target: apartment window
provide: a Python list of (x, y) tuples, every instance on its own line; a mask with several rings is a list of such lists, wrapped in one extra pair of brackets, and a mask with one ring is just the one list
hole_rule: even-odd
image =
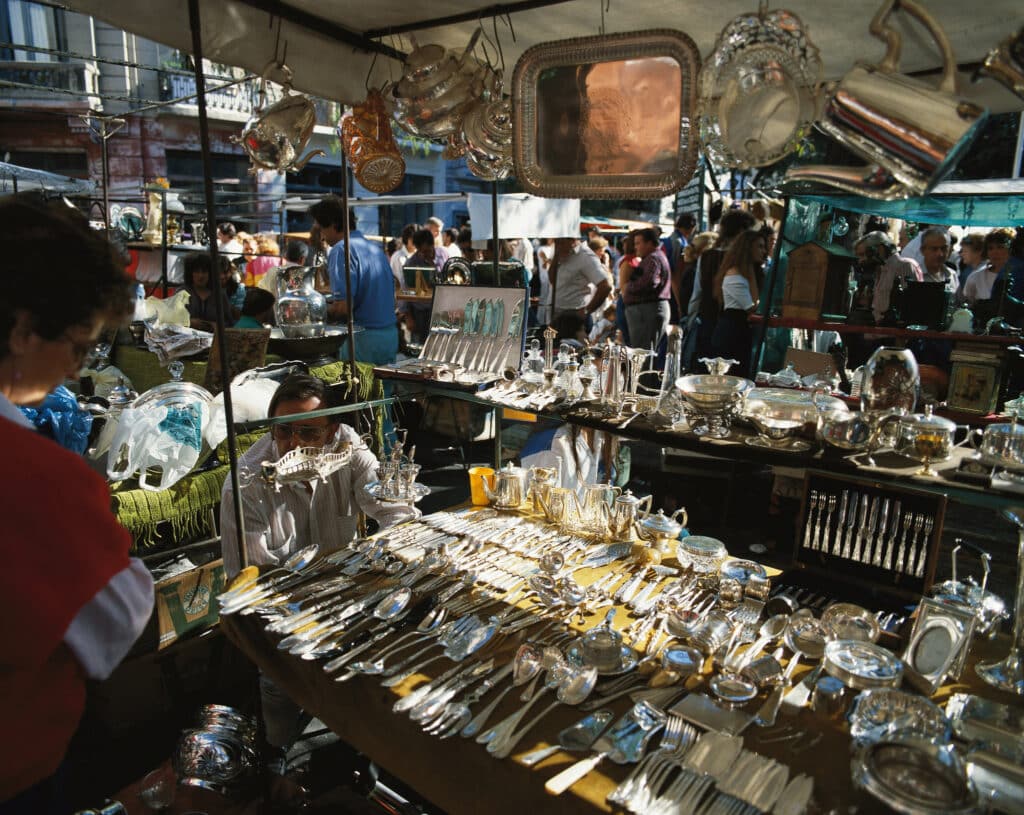
[(89, 178), (88, 158), (85, 152), (72, 151), (66, 152), (28, 151), (7, 151), (5, 160), (14, 165), (53, 173), (64, 176), (78, 178)]
[[(66, 50), (66, 34), (64, 28), (64, 11), (23, 0), (0, 0), (0, 35), (6, 42), (56, 50)], [(2, 48), (0, 52), (0, 59), (18, 61), (62, 61), (62, 59), (48, 54), (8, 48)]]

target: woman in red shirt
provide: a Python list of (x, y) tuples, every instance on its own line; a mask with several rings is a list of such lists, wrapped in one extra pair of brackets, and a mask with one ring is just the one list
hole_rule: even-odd
[[(106, 483), (81, 458), (36, 433), (17, 407), (38, 405), (55, 386), (75, 376), (104, 326), (130, 315), (130, 285), (108, 242), (75, 210), (61, 204), (48, 206), (14, 195), (0, 202), (0, 345), (0, 446), (10, 464), (0, 470), (0, 513), (5, 527), (0, 539), (0, 618), (5, 620), (0, 637), (0, 813), (65, 813), (58, 772), (84, 709), (87, 679), (105, 679), (122, 659), (149, 619), (153, 602), (152, 578), (140, 561), (129, 557), (131, 537), (112, 515)], [(47, 286), (36, 285), (25, 271), (46, 270)]]

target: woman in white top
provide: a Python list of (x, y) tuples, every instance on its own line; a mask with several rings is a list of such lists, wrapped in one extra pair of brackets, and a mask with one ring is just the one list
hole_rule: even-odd
[(722, 309), (712, 337), (712, 351), (717, 356), (737, 360), (740, 364), (730, 372), (740, 376), (749, 376), (752, 339), (748, 316), (757, 306), (759, 299), (757, 272), (763, 265), (767, 255), (766, 239), (759, 231), (751, 230), (741, 234), (733, 241), (722, 262), (714, 281), (714, 295)]

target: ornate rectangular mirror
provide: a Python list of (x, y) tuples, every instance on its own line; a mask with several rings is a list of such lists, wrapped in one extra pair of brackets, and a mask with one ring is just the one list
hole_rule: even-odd
[(515, 66), (512, 87), (514, 115), (513, 144), (516, 176), (528, 192), (538, 196), (576, 198), (658, 198), (681, 189), (692, 176), (698, 160), (697, 133), (691, 128), (696, 104), (696, 82), (701, 57), (692, 39), (680, 32), (665, 29), (548, 42), (525, 51)]

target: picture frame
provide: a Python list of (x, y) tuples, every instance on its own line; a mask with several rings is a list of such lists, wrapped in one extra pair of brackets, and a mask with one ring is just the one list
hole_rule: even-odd
[(950, 408), (972, 414), (987, 415), (995, 411), (1000, 385), (999, 366), (963, 361), (954, 361), (951, 374), (947, 401)]
[(973, 613), (944, 604), (930, 598), (923, 598), (919, 604), (912, 632), (906, 648), (901, 656), (905, 664), (905, 679), (920, 692), (933, 695), (947, 678), (957, 680), (962, 672), (973, 636), (976, 619)]
[(695, 122), (697, 77), (701, 64), (699, 51), (690, 37), (679, 31), (659, 29), (556, 41), (532, 47), (521, 56), (515, 67), (512, 83), (514, 173), (526, 191), (537, 196), (563, 198), (661, 198), (682, 189), (695, 173), (698, 159), (698, 136)]

